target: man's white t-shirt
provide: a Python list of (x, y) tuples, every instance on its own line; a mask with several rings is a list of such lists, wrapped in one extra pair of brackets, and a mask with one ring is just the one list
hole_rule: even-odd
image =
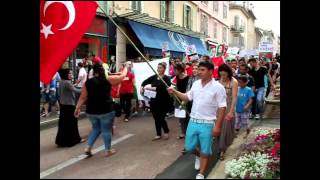
[(226, 92), (224, 87), (220, 83), (213, 79), (203, 87), (200, 80), (195, 81), (190, 91), (187, 92), (188, 99), (193, 102), (190, 116), (195, 119), (208, 120), (216, 120), (216, 115), (218, 108), (225, 107), (226, 107)]
[(78, 76), (78, 80), (80, 81), (77, 86), (77, 87), (81, 87), (79, 88), (83, 87), (84, 83), (85, 84), (87, 77), (87, 73), (85, 69), (86, 68), (81, 67), (83, 68), (80, 68)]

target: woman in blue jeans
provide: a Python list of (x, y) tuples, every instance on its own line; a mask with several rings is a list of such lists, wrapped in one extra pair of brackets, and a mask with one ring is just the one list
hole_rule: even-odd
[(93, 68), (94, 77), (86, 81), (85, 86), (83, 86), (79, 100), (74, 113), (77, 118), (80, 113), (80, 109), (83, 104), (86, 103), (86, 112), (89, 119), (92, 125), (92, 130), (88, 138), (88, 142), (87, 146), (85, 150), (85, 154), (89, 156), (93, 156), (91, 150), (98, 136), (102, 134), (105, 146), (105, 156), (108, 157), (112, 155), (117, 152), (111, 148), (112, 127), (113, 121), (115, 114), (113, 107), (113, 100), (111, 94), (111, 89), (112, 85), (116, 85), (120, 84), (125, 77), (127, 73), (127, 69), (128, 65), (124, 68), (120, 75), (114, 75), (106, 77), (105, 71), (101, 63), (96, 63)]

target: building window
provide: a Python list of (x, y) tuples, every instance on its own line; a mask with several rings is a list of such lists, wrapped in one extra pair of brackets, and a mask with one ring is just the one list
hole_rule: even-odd
[(234, 18), (234, 24), (235, 28), (238, 28), (239, 26), (239, 16), (237, 14)]
[(191, 28), (192, 24), (192, 11), (191, 7), (185, 4), (184, 7), (184, 23), (183, 23), (185, 28), (189, 29), (193, 29)]
[(227, 42), (227, 28), (225, 27), (223, 27), (223, 42)]
[(208, 35), (208, 17), (206, 15), (202, 14), (201, 19), (201, 31), (206, 35)]
[(214, 38), (217, 39), (217, 28), (218, 30), (217, 26), (218, 26), (217, 22), (214, 22), (213, 26), (214, 24)]
[(160, 1), (160, 19), (166, 21), (173, 23), (174, 23), (174, 1)]
[(227, 19), (227, 9), (228, 9), (226, 4), (224, 4), (223, 7), (223, 18), (226, 19)]
[(244, 37), (242, 36), (240, 36), (240, 43), (239, 41), (240, 47), (244, 47)]
[(238, 47), (239, 47), (239, 37), (233, 37), (233, 46)]
[(202, 1), (200, 2), (206, 5), (208, 5), (208, 1)]
[(218, 13), (218, 5), (219, 5), (218, 1), (213, 1), (213, 11), (217, 13)]
[(140, 13), (141, 13), (141, 1), (132, 1), (132, 9)]

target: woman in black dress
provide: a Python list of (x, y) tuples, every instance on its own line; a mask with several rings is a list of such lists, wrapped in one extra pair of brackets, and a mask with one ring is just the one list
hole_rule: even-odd
[(69, 69), (65, 69), (61, 71), (61, 78), (60, 87), (58, 91), (60, 98), (60, 112), (58, 126), (58, 130), (55, 142), (59, 147), (69, 147), (73, 146), (78, 143), (86, 141), (80, 138), (78, 127), (78, 121), (74, 114), (76, 102), (76, 93), (80, 93), (81, 90), (76, 89), (72, 83), (73, 75), (71, 70)]
[[(157, 75), (153, 75), (144, 81), (141, 86), (140, 92), (143, 96), (145, 90), (144, 86), (151, 84), (152, 89), (148, 89), (151, 91), (155, 91), (156, 92), (156, 96), (150, 100), (150, 108), (153, 116), (155, 120), (155, 124), (156, 128), (157, 136), (154, 137), (153, 140), (157, 140), (161, 139), (161, 129), (165, 130), (164, 131), (164, 138), (167, 139), (169, 138), (169, 129), (167, 123), (165, 119), (166, 115), (170, 108), (168, 105), (169, 105), (171, 101), (170, 96), (167, 91), (167, 88)], [(170, 77), (164, 74), (166, 69), (166, 64), (164, 63), (159, 63), (158, 66), (157, 70), (160, 77), (162, 77), (168, 86), (171, 86)]]

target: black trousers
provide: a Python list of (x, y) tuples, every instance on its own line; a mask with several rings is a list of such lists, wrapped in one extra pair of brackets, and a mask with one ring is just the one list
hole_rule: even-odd
[(133, 96), (133, 93), (128, 93), (124, 94), (120, 94), (120, 103), (121, 107), (125, 113), (125, 117), (127, 120), (130, 116), (131, 108), (131, 100)]
[(169, 129), (167, 123), (165, 119), (167, 111), (168, 110), (165, 110), (161, 109), (161, 106), (159, 107), (160, 106), (156, 107), (152, 107), (151, 105), (151, 110), (153, 117), (155, 121), (156, 130), (157, 134), (157, 136), (161, 136), (161, 129), (165, 130), (164, 131), (164, 133), (169, 133)]

